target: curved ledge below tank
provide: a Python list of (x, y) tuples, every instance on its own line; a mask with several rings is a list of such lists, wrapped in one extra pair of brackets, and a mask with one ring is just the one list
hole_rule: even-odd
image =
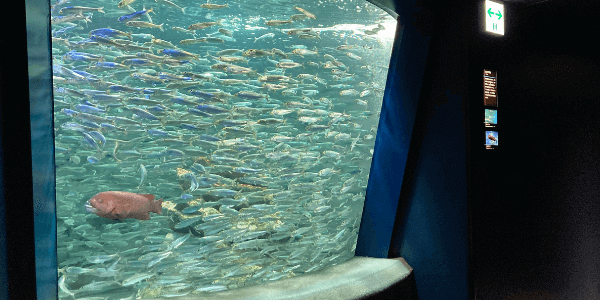
[(204, 300), (229, 300), (233, 299), (244, 300), (295, 300), (324, 299), (331, 300), (354, 299), (417, 299), (416, 290), (412, 269), (403, 258), (387, 259), (363, 257), (354, 257), (346, 262), (318, 271), (300, 276), (254, 286), (227, 291), (211, 293), (195, 294), (169, 299)]

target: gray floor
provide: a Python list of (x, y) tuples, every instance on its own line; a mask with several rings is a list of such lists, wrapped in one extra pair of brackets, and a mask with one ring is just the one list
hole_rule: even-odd
[(354, 257), (344, 263), (312, 273), (300, 276), (268, 283), (261, 285), (221, 292), (196, 294), (192, 294), (182, 297), (168, 299), (221, 300), (230, 299), (251, 300), (291, 300), (326, 299), (330, 300), (355, 299), (382, 290), (387, 287), (406, 278), (413, 269), (402, 258), (392, 259), (387, 259), (360, 257)]

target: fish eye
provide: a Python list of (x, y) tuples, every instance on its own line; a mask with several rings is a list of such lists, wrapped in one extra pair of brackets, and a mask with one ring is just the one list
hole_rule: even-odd
[(101, 198), (97, 198), (99, 199), (95, 199), (100, 203), (102, 203), (102, 199)]

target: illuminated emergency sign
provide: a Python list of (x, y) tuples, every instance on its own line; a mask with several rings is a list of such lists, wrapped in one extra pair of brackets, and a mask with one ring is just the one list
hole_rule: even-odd
[(485, 27), (486, 32), (495, 33), (495, 34), (504, 35), (504, 21), (505, 17), (504, 12), (504, 5), (499, 3), (485, 0)]

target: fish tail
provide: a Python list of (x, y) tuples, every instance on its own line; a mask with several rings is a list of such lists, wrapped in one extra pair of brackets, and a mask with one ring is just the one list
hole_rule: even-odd
[(100, 7), (98, 10), (98, 12), (103, 13), (105, 13), (103, 10), (104, 7)]
[(132, 40), (132, 36), (133, 32), (131, 31), (127, 33), (126, 32), (126, 36), (127, 36), (129, 40)]
[(159, 214), (162, 214), (162, 208), (163, 198), (161, 198), (161, 199), (153, 201), (152, 204), (152, 212)]
[(163, 26), (164, 24), (165, 23), (161, 24), (158, 26), (160, 30), (164, 32)]
[(182, 10), (182, 14), (185, 14), (185, 7), (180, 10)]

